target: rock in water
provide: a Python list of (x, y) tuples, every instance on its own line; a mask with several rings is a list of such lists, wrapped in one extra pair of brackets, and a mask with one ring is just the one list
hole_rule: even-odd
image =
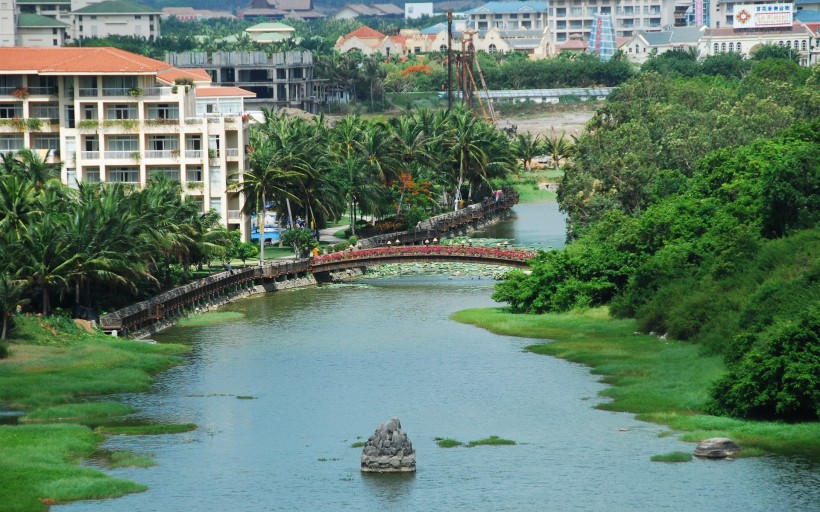
[(707, 458), (727, 458), (741, 451), (740, 447), (730, 439), (726, 438), (710, 438), (700, 442), (693, 453), (695, 456)]
[(414, 472), (416, 468), (416, 462), (415, 453), (411, 443), (406, 434), (402, 431), (400, 422), (398, 418), (394, 417), (380, 424), (364, 446), (361, 458), (361, 472)]

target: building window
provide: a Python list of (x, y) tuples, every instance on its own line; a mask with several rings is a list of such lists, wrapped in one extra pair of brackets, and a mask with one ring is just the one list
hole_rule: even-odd
[(801, 50), (805, 51), (807, 48), (807, 44), (806, 40), (803, 40), (801, 44)]
[(557, 8), (556, 11), (556, 17), (566, 17), (566, 8)]
[(186, 172), (186, 182), (195, 182), (199, 183), (203, 182), (203, 172), (201, 166), (188, 166)]
[(139, 183), (139, 169), (132, 167), (108, 167), (108, 181), (112, 183)]
[(734, 44), (735, 43), (731, 42), (729, 44), (729, 52), (734, 52)]
[(23, 148), (23, 135), (0, 135), (0, 154), (14, 152), (18, 151)]
[(98, 183), (101, 181), (100, 176), (100, 169), (97, 165), (92, 167), (88, 167), (84, 168), (83, 172), (82, 181), (93, 183)]
[(139, 20), (140, 18), (141, 20), (141, 15), (135, 15), (135, 19)]
[(179, 148), (179, 142), (177, 136), (150, 136), (148, 142), (148, 150), (155, 151), (171, 151)]
[(107, 142), (108, 151), (129, 153), (139, 151), (139, 142), (136, 136), (109, 136)]
[(120, 120), (137, 119), (138, 115), (137, 114), (136, 106), (132, 104), (116, 104), (114, 105), (109, 105), (107, 109), (107, 119), (112, 120)]
[(59, 105), (56, 103), (32, 103), (30, 106), (30, 117), (42, 119), (50, 121), (55, 121), (59, 120)]
[(51, 150), (59, 151), (60, 147), (60, 140), (59, 135), (53, 134), (45, 134), (41, 135), (34, 136), (33, 145), (34, 149), (38, 149)]
[(180, 181), (180, 171), (179, 167), (175, 166), (151, 166), (147, 168), (148, 176), (153, 176), (162, 175), (170, 180), (175, 181)]
[(736, 48), (737, 52), (741, 52), (742, 51), (741, 48), (741, 44), (739, 41), (736, 45)]
[(726, 51), (726, 43), (724, 42), (725, 43), (721, 43), (721, 53), (725, 53)]
[(170, 119), (174, 120), (179, 119), (179, 108), (178, 104), (158, 104), (154, 105), (149, 105), (147, 109), (148, 118), (153, 119)]
[(0, 119), (9, 119), (22, 116), (22, 105), (4, 104), (0, 104)]
[(488, 48), (488, 52), (491, 54), (493, 54), (497, 52), (497, 48), (495, 44), (490, 44)]

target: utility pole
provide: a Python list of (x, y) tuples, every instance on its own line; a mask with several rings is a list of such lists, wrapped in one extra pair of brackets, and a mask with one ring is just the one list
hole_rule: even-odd
[(452, 9), (447, 11), (448, 35), (448, 53), (447, 60), (448, 80), (447, 84), (448, 98), (448, 111), (452, 112), (453, 108), (453, 92), (452, 90), (453, 80), (452, 57), (453, 59), (452, 46)]

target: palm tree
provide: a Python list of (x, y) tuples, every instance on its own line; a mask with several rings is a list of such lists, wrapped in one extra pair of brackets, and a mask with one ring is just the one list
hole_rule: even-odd
[(36, 224), (29, 226), (22, 240), (23, 246), (20, 253), (24, 258), (21, 265), (21, 271), (28, 279), (32, 286), (40, 288), (42, 300), (42, 314), (47, 316), (50, 311), (50, 290), (56, 286), (68, 286), (76, 258), (76, 254), (72, 254), (70, 246), (61, 235), (64, 231), (64, 226), (57, 214), (47, 214)]
[(561, 161), (571, 155), (573, 150), (573, 146), (566, 137), (566, 133), (562, 130), (560, 136), (556, 136), (554, 129), (550, 136), (545, 137), (544, 144), (544, 149), (547, 155), (549, 155), (553, 164), (555, 170), (559, 170)]
[(516, 134), (512, 144), (512, 148), (516, 156), (523, 164), (525, 172), (532, 170), (532, 163), (536, 156), (544, 155), (544, 146), (543, 137), (540, 135), (533, 137), (532, 133), (526, 132)]
[(243, 210), (246, 214), (257, 212), (260, 229), (260, 266), (264, 262), (264, 214), (268, 201), (276, 198), (283, 199), (288, 207), (290, 222), (294, 226), (289, 201), (299, 199), (292, 191), (294, 184), (303, 178), (307, 172), (304, 151), (299, 148), (304, 141), (299, 138), (299, 133), (284, 116), (276, 116), (271, 111), (265, 110), (265, 122), (262, 126), (251, 131), (249, 148), (251, 169), (242, 173), (237, 182), (230, 189), (240, 192), (245, 199)]
[(0, 340), (7, 340), (8, 318), (16, 309), (19, 305), (26, 304), (29, 300), (25, 295), (28, 290), (25, 280), (21, 278), (21, 271), (12, 262), (19, 261), (18, 247), (19, 241), (9, 232), (4, 232), (0, 237), (0, 262), (5, 262), (0, 269), (0, 312), (3, 318)]

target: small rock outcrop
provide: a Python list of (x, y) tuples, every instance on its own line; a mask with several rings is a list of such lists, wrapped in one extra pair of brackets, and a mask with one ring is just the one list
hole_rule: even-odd
[(416, 468), (416, 459), (414, 450), (410, 441), (402, 430), (399, 418), (394, 417), (380, 424), (364, 446), (361, 458), (361, 471), (382, 473), (391, 472), (414, 472)]
[(693, 454), (698, 457), (709, 458), (725, 458), (730, 457), (742, 450), (735, 442), (727, 438), (710, 438), (700, 442), (694, 451)]

